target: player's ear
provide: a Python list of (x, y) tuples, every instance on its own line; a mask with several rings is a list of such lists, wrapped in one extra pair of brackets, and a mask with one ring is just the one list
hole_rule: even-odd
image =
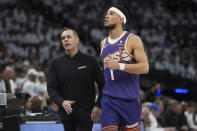
[(120, 23), (123, 24), (124, 24), (124, 18), (120, 18)]

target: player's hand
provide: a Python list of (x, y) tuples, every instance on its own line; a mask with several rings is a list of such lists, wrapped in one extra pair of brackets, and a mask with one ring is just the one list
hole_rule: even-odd
[(114, 70), (118, 70), (120, 67), (118, 62), (113, 58), (112, 57), (110, 53), (104, 60), (104, 63), (107, 68)]
[(98, 122), (100, 120), (101, 112), (101, 108), (100, 108), (96, 106), (95, 106), (92, 111), (91, 116), (91, 120), (94, 122)]
[(65, 110), (69, 116), (71, 114), (73, 109), (72, 109), (71, 105), (75, 103), (75, 102), (76, 101), (66, 100), (62, 102), (62, 105)]

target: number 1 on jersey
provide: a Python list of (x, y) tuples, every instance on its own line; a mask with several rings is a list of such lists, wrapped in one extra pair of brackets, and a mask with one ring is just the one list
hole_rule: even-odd
[(112, 80), (114, 80), (114, 74), (112, 69), (110, 69), (111, 79)]

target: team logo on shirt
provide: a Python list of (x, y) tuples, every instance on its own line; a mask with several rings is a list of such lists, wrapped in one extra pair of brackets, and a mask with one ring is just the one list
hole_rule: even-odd
[[(112, 58), (114, 58), (117, 62), (122, 63), (126, 63), (130, 64), (135, 63), (133, 61), (135, 60), (127, 54), (125, 50), (124, 48), (123, 50), (122, 46), (120, 49), (119, 47), (119, 50), (114, 52), (111, 54)], [(109, 59), (108, 56), (108, 54), (105, 58), (104, 56), (104, 61), (108, 59)], [(105, 64), (104, 66), (104, 70), (106, 68)]]
[(78, 69), (83, 69), (88, 67), (86, 66), (82, 66), (78, 67)]
[(122, 46), (123, 44), (122, 40), (120, 40), (120, 42), (116, 45)]

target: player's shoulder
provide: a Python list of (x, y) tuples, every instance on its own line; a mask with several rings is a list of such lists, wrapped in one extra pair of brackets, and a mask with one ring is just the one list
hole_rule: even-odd
[(141, 39), (139, 35), (129, 32), (129, 34), (128, 39), (131, 40), (135, 41), (136, 40), (140, 40)]
[(132, 44), (133, 45), (137, 44), (138, 46), (138, 43), (142, 43), (142, 41), (139, 35), (134, 34), (130, 33), (130, 35), (128, 37), (128, 43)]

